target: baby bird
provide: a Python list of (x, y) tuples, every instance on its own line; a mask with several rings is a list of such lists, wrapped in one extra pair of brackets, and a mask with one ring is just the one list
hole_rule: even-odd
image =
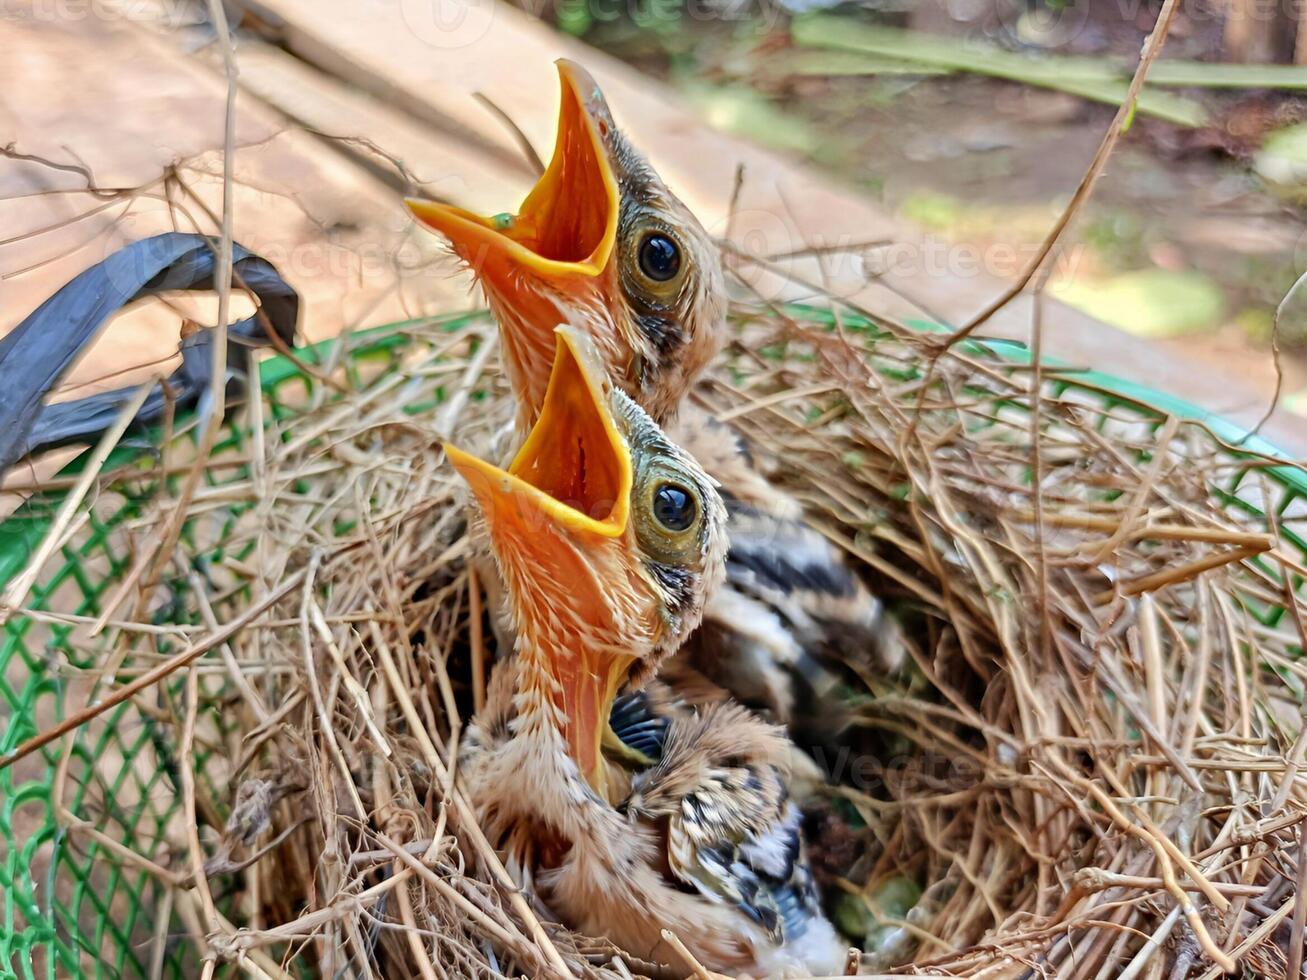
[(487, 217), (432, 201), (407, 200), (408, 207), (420, 222), (448, 239), (455, 254), (475, 272), (500, 327), (507, 370), (518, 399), (519, 429), (529, 427), (540, 409), (553, 358), (553, 328), (563, 323), (582, 327), (600, 351), (614, 381), (659, 422), (674, 414), (685, 392), (723, 344), (727, 300), (723, 276), (710, 235), (617, 128), (595, 80), (578, 64), (562, 59), (557, 64), (562, 90), (557, 140), (550, 163), (516, 213)]
[(844, 946), (820, 910), (798, 832), (799, 814), (786, 789), (787, 741), (782, 733), (731, 702), (662, 719), (645, 746), (661, 759), (650, 766), (613, 740), (608, 725), (619, 690), (644, 682), (698, 624), (707, 598), (723, 579), (726, 514), (710, 477), (627, 396), (609, 384), (594, 346), (574, 328), (558, 328), (555, 361), (536, 423), (507, 470), (447, 446), (448, 458), (466, 479), (479, 505), (491, 548), (506, 588), (516, 636), (516, 655), (497, 663), (486, 705), (469, 726), (458, 769), (483, 826), (514, 874), (575, 930), (607, 937), (638, 957), (680, 964), (661, 936), (670, 929), (704, 965), (715, 970), (764, 976), (834, 973), (843, 964)]
[[(727, 427), (682, 402), (685, 393), (725, 340), (726, 289), (716, 249), (709, 234), (617, 127), (595, 80), (574, 62), (558, 62), (562, 98), (554, 156), (516, 215), (484, 217), (440, 203), (409, 200), (409, 208), (423, 224), (444, 236), (480, 281), (501, 330), (507, 370), (517, 399), (519, 432), (524, 432), (540, 412), (552, 362), (553, 328), (562, 322), (579, 328), (595, 345), (612, 380), (686, 448), (723, 487), (729, 513), (728, 587), (717, 593), (705, 613), (706, 630), (690, 654), (691, 665), (788, 724), (798, 703), (819, 703), (837, 680), (812, 657), (828, 650), (876, 650), (882, 627), (882, 607), (831, 543), (804, 522), (800, 506), (754, 468), (738, 437)], [(830, 712), (818, 711), (817, 738), (829, 738), (840, 727)]]

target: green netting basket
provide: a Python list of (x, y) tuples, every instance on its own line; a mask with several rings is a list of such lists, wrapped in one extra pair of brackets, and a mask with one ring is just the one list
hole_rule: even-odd
[[(112, 844), (120, 841), (147, 858), (169, 849), (168, 835), (179, 813), (181, 787), (173, 732), (154, 722), (150, 704), (138, 699), (115, 707), (71, 735), (0, 771), (0, 977), (193, 977), (201, 967), (188, 943), (172, 938), (176, 915), (151, 871), (123, 860)], [(92, 639), (90, 623), (134, 566), (124, 529), (153, 498), (176, 493), (186, 464), (176, 463), (159, 476), (163, 433), (158, 427), (121, 443), (103, 466), (100, 488), (79, 508), (71, 537), (39, 572), (21, 614), (8, 619), (0, 633), (0, 762), (27, 739), (95, 700), (105, 685), (94, 676), (112, 655), (113, 626)], [(283, 421), (319, 410), (329, 389), (305, 373), (300, 365), (337, 369), (356, 388), (404, 357), (416, 330), (451, 332), (485, 315), (467, 314), (444, 320), (396, 323), (296, 351), (300, 364), (280, 356), (263, 361), (257, 373), (267, 418)], [(65, 493), (55, 488), (35, 495), (0, 524), (0, 589), (28, 565), (53, 521)], [(179, 543), (197, 574), (227, 557), (223, 544), (247, 505), (234, 505), (185, 522)], [(229, 423), (204, 482), (211, 489), (249, 476), (249, 466), (221, 463), (249, 446), (249, 429)], [(148, 614), (158, 626), (198, 623), (186, 576), (161, 579), (170, 598)], [(150, 655), (125, 654), (115, 676), (127, 679), (183, 646), (177, 637), (163, 636)], [(208, 690), (200, 698), (208, 730), (222, 732), (221, 690)], [(142, 697), (159, 705), (178, 703), (182, 684), (177, 678)], [(173, 446), (192, 446), (190, 419), (177, 418)], [(210, 776), (209, 751), (196, 745), (200, 779)], [(244, 595), (242, 590), (225, 597), (225, 607), (237, 608)], [(58, 479), (69, 483), (82, 469), (75, 462)], [(66, 829), (73, 814), (80, 823), (76, 841)]]
[[(174, 852), (181, 792), (173, 730), (154, 721), (181, 698), (182, 680), (174, 678), (0, 772), (0, 977), (102, 976), (107, 977), (194, 976), (200, 964), (190, 944), (177, 937), (179, 910), (149, 870), (126, 858), (113, 844), (122, 842), (147, 859)], [(115, 654), (113, 622), (95, 639), (89, 626), (135, 565), (122, 530), (158, 495), (174, 493), (186, 467), (165, 453), (159, 430), (117, 449), (102, 472), (112, 474), (78, 511), (73, 533), (38, 575), (22, 615), (8, 619), (0, 636), (0, 757), (98, 696), (108, 684), (96, 674), (113, 658), (115, 684), (179, 649), (183, 635), (167, 633), (167, 626), (199, 624), (185, 574), (165, 580), (167, 597), (147, 612), (161, 632), (154, 652)], [(1297, 467), (1265, 464), (1276, 450), (1232, 425), (1183, 402), (1098, 373), (1051, 371), (1049, 387), (1157, 431), (1169, 414), (1202, 422), (1227, 446), (1228, 479), (1214, 490), (1227, 507), (1257, 515), (1244, 486), (1252, 474), (1264, 474), (1277, 490), (1279, 514), (1307, 509), (1307, 478)], [(419, 337), (460, 328), (482, 313), (443, 321), (393, 324), (298, 351), (301, 361), (340, 372), (355, 386), (398, 363)], [(258, 374), (266, 418), (287, 419), (329, 407), (333, 393), (285, 357), (264, 360)], [(27, 566), (63, 498), (58, 487), (38, 494), (0, 525), (0, 584)], [(186, 522), (181, 539), (195, 577), (219, 561), (247, 556), (226, 554), (223, 546), (246, 505), (216, 506)], [(210, 760), (221, 756), (221, 674), (201, 676), (206, 732), (214, 733), (197, 754), (201, 779), (220, 779)], [(251, 433), (244, 424), (231, 424), (205, 480), (212, 489), (250, 476), (247, 464), (221, 462), (248, 447)], [(1029, 363), (1029, 353), (1017, 343), (975, 343), (972, 350), (1013, 363)], [(1281, 539), (1307, 557), (1307, 540), (1285, 529)], [(239, 607), (243, 592), (226, 595), (217, 618)], [(1268, 624), (1276, 623), (1285, 610), (1270, 605), (1257, 613)], [(171, 445), (186, 444), (186, 420), (178, 419)], [(873, 329), (843, 318), (845, 328)], [(828, 315), (805, 309), (810, 322)], [(1025, 410), (1015, 400), (1002, 410)]]

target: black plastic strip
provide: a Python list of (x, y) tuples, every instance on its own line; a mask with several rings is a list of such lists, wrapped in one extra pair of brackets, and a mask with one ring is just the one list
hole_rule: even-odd
[[(51, 406), (43, 401), (114, 313), (140, 299), (167, 291), (212, 290), (216, 255), (209, 240), (197, 234), (167, 233), (128, 245), (71, 280), (0, 341), (0, 476), (20, 459), (36, 450), (97, 434), (113, 422), (133, 389), (125, 388)], [(238, 245), (233, 246), (233, 289), (241, 282), (257, 299), (259, 314), (229, 325), (229, 369), (243, 377), (248, 366), (248, 348), (271, 343), (263, 328), (263, 317), (287, 345), (294, 344), (300, 297), (268, 261)], [(182, 366), (166, 380), (177, 409), (187, 408), (200, 400), (210, 386), (212, 335), (205, 329), (181, 343)], [(166, 400), (162, 389), (151, 393), (134, 420), (139, 424), (154, 421), (164, 412)]]

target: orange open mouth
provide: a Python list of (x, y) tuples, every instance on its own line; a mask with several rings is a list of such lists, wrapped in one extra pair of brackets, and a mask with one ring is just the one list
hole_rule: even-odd
[(615, 243), (619, 206), (619, 192), (598, 121), (588, 107), (598, 91), (590, 75), (573, 62), (561, 60), (557, 63), (562, 91), (557, 137), (552, 160), (515, 215), (482, 216), (454, 206), (410, 199), (405, 202), (419, 221), (448, 238), (456, 251), (491, 288), (512, 290), (511, 264), (530, 269), (542, 278), (555, 281), (573, 276), (596, 277), (607, 265)]
[[(603, 797), (609, 792), (602, 751), (612, 703), (636, 658), (614, 641), (614, 617), (608, 590), (619, 584), (605, 578), (613, 569), (598, 558), (627, 530), (633, 476), (630, 449), (613, 416), (606, 377), (593, 345), (573, 328), (558, 327), (554, 364), (540, 417), (507, 471), (447, 444), (446, 454), (477, 496), (502, 565), (517, 569), (510, 584), (517, 592), (514, 602), (525, 629), (547, 623), (548, 647), (543, 650), (552, 680), (549, 691), (564, 719), (563, 734), (570, 756), (593, 789)], [(567, 605), (577, 618), (572, 629), (558, 629), (560, 607)]]
[(551, 523), (566, 531), (587, 533), (602, 538), (619, 538), (627, 529), (633, 473), (629, 448), (615, 421), (609, 402), (608, 381), (593, 345), (573, 328), (556, 328), (556, 355), (540, 416), (507, 471), (447, 444), (445, 453), (476, 492), (494, 534), (496, 523), (509, 522), (518, 531), (529, 531)]

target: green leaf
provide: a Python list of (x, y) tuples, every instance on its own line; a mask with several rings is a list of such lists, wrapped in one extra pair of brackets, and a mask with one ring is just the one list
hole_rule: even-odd
[(1269, 134), (1262, 147), (1254, 157), (1254, 170), (1265, 179), (1282, 187), (1300, 188), (1307, 184), (1307, 123), (1299, 123), (1275, 131)]
[(768, 68), (775, 69), (778, 74), (837, 77), (843, 76), (886, 75), (941, 76), (951, 74), (951, 69), (929, 65), (900, 58), (825, 48), (800, 48), (781, 52), (769, 61)]
[(1225, 297), (1220, 287), (1201, 273), (1190, 270), (1175, 272), (1156, 267), (1124, 274), (1104, 280), (1070, 280), (1050, 285), (1050, 292), (1070, 305), (1136, 335), (1148, 337), (1168, 337), (1212, 328), (1220, 324), (1224, 314)]
[(1121, 130), (1122, 134), (1127, 133), (1132, 126), (1139, 108), (1139, 101), (1136, 99), (1131, 105), (1122, 125)]
[[(919, 64), (933, 69), (969, 72), (1062, 91), (1091, 100), (1119, 106), (1127, 96), (1132, 71), (1100, 59), (1044, 55), (1037, 57), (1004, 50), (990, 43), (967, 38), (947, 38), (914, 31), (870, 25), (845, 17), (830, 15), (814, 15), (796, 18), (791, 27), (793, 41), (800, 46), (837, 50)], [(1139, 95), (1138, 112), (1188, 127), (1200, 127), (1208, 122), (1206, 107), (1190, 98), (1155, 90), (1157, 64), (1149, 74), (1149, 87)], [(1302, 83), (1307, 88), (1307, 72)], [(848, 62), (843, 66), (848, 74)]]
[(566, 2), (560, 5), (556, 14), (556, 22), (559, 30), (576, 37), (583, 37), (593, 25), (594, 19), (591, 13), (589, 4)]
[(746, 86), (718, 86), (696, 81), (688, 81), (680, 88), (691, 103), (710, 124), (717, 128), (746, 137), (773, 148), (811, 154), (822, 142), (806, 121), (779, 108), (764, 95)]
[(836, 928), (847, 937), (858, 938), (865, 936), (868, 930), (874, 927), (875, 923), (870, 911), (861, 896), (842, 892), (832, 904), (830, 909), (831, 919)]
[(919, 883), (905, 876), (896, 876), (886, 880), (875, 889), (870, 897), (871, 904), (884, 916), (896, 919), (903, 919), (915, 907), (922, 895), (922, 888)]

